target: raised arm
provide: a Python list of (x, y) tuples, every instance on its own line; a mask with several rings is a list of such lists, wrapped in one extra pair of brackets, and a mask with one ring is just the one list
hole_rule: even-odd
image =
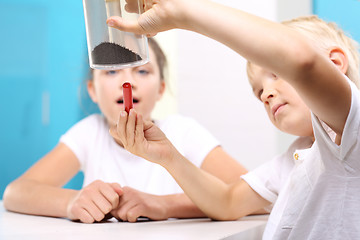
[[(145, 0), (145, 12), (138, 21), (130, 22), (125, 22), (115, 16), (108, 19), (108, 24), (122, 30), (153, 35), (159, 32), (175, 28), (187, 29), (204, 35), (214, 39), (228, 46), (253, 63), (271, 71), (291, 84), (309, 107), (319, 118), (327, 123), (340, 137), (351, 105), (350, 88), (343, 74), (347, 67), (347, 60), (340, 48), (329, 49), (328, 53), (322, 53), (303, 35), (288, 27), (247, 13), (243, 11), (224, 6), (220, 4), (205, 0)], [(129, 5), (133, 1), (129, 0)]]

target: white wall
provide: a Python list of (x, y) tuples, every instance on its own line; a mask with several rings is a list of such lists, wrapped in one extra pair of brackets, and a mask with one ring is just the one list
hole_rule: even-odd
[(307, 15), (312, 13), (312, 2), (314, 1), (308, 0), (277, 0), (277, 8), (276, 19), (280, 21), (289, 19), (293, 18), (297, 16)]
[[(154, 114), (155, 117), (162, 117), (168, 114), (177, 113), (192, 117), (202, 124), (220, 140), (225, 150), (249, 169), (253, 169), (265, 161), (270, 159), (281, 151), (285, 150), (293, 138), (281, 133), (272, 126), (261, 104), (253, 95), (247, 79), (245, 67), (247, 62), (240, 56), (225, 46), (213, 40), (192, 32), (180, 30), (172, 30), (165, 33), (160, 33), (157, 38), (165, 50), (170, 60), (170, 80), (172, 95), (167, 94), (157, 107)], [(291, 0), (292, 4), (283, 4), (284, 0), (256, 0), (250, 1), (228, 0), (216, 1), (235, 8), (241, 9), (274, 21), (310, 13), (310, 0), (299, 1)]]

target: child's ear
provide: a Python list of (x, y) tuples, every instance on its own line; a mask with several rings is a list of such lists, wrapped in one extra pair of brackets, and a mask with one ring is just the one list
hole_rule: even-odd
[(166, 85), (164, 80), (161, 80), (160, 82), (159, 91), (159, 95), (158, 100), (160, 100), (163, 95), (165, 91), (165, 87)]
[(348, 69), (348, 60), (347, 56), (343, 50), (341, 48), (337, 47), (334, 47), (330, 49), (329, 53), (329, 57), (330, 59), (337, 67), (342, 73), (346, 74), (346, 73)]
[(87, 83), (87, 90), (90, 97), (94, 103), (97, 103), (97, 99), (95, 89), (93, 80), (88, 80)]

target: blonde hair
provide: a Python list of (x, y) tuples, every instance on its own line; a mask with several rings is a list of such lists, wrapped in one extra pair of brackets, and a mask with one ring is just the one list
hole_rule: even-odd
[[(360, 87), (360, 75), (359, 44), (353, 39), (345, 34), (343, 30), (338, 27), (335, 23), (331, 22), (327, 23), (315, 15), (305, 16), (296, 18), (291, 20), (283, 21), (282, 24), (286, 26), (290, 27), (311, 39), (318, 47), (324, 51), (328, 50), (331, 47), (337, 46), (341, 48), (344, 52), (348, 60), (348, 68), (346, 74), (350, 80), (354, 82), (359, 89)], [(253, 77), (252, 76), (251, 62), (247, 61), (247, 73), (249, 78)]]
[(358, 88), (360, 87), (359, 52), (359, 44), (353, 39), (345, 34), (343, 30), (338, 27), (335, 23), (331, 22), (326, 22), (314, 15), (310, 16), (299, 17), (291, 20), (281, 22), (284, 25), (290, 27), (299, 32), (305, 35), (311, 39), (319, 48), (325, 51), (331, 47), (336, 46), (340, 47), (344, 52), (348, 60), (348, 69), (345, 74), (356, 84)]

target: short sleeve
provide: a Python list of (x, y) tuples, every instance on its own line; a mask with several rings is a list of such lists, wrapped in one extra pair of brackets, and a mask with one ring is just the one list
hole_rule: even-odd
[(194, 164), (200, 167), (203, 161), (210, 152), (216, 147), (220, 145), (219, 141), (208, 131), (202, 126), (194, 120), (190, 121), (190, 126), (188, 130), (184, 136), (184, 142), (183, 140), (185, 152), (186, 157), (191, 160)]
[(265, 199), (271, 203), (275, 203), (279, 192), (280, 191), (279, 186), (280, 181), (279, 177), (276, 173), (276, 167), (280, 162), (278, 157), (265, 163), (259, 167), (252, 171), (246, 174), (241, 176), (250, 186), (252, 189)]
[(322, 145), (327, 147), (332, 153), (335, 157), (336, 155), (339, 160), (345, 160), (349, 152), (353, 149), (355, 144), (358, 144), (358, 141), (360, 133), (360, 94), (355, 84), (348, 79), (349, 84), (351, 88), (351, 95), (352, 93), (351, 102), (351, 106), (344, 128), (341, 142), (340, 146), (336, 145), (333, 141), (329, 136), (328, 131), (324, 126), (325, 125), (317, 116), (312, 113), (312, 119), (316, 141), (319, 141)]
[(173, 115), (163, 122), (159, 126), (169, 139), (180, 152), (182, 154), (189, 160), (197, 166), (200, 167), (203, 161), (210, 152), (216, 147), (220, 145), (220, 142), (207, 130), (196, 121), (190, 118), (178, 115)]
[(63, 143), (72, 150), (80, 162), (81, 168), (83, 170), (88, 155), (90, 151), (88, 150), (95, 147), (93, 141), (98, 131), (97, 130), (102, 121), (104, 121), (102, 117), (99, 115), (94, 114), (81, 120), (72, 127), (63, 135), (61, 137), (59, 141)]
[(343, 133), (341, 147), (340, 152), (340, 156), (342, 159), (346, 157), (348, 153), (353, 147), (356, 144), (358, 144), (360, 124), (360, 95), (359, 91), (354, 83), (349, 80), (348, 80), (351, 87), (352, 96), (350, 112), (349, 112), (345, 125)]
[(311, 137), (299, 137), (291, 144), (286, 152), (273, 158), (273, 159), (265, 163), (254, 170), (242, 176), (241, 176), (250, 186), (250, 187), (265, 199), (274, 204), (281, 190), (285, 185), (295, 165), (293, 158), (294, 152), (299, 149), (304, 149), (310, 147), (312, 143)]

